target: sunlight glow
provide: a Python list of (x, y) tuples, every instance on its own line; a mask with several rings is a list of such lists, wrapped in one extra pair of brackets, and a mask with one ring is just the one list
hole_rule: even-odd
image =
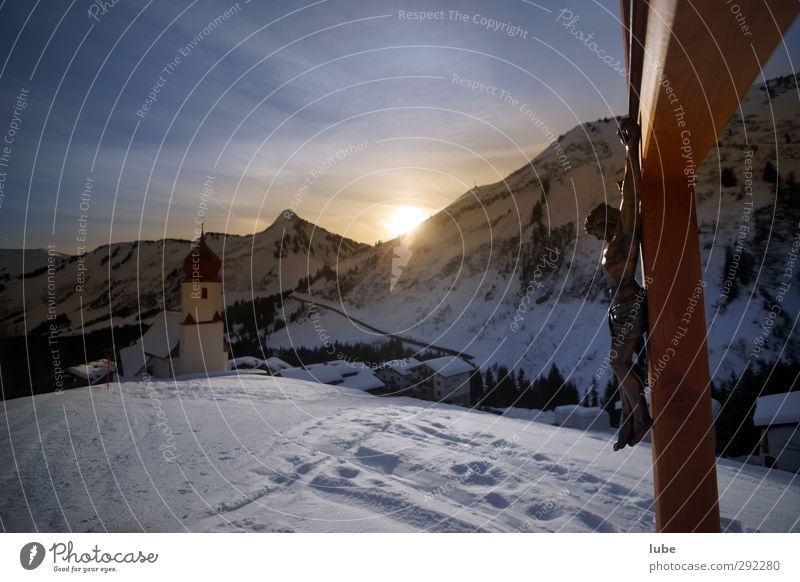
[(404, 234), (412, 230), (419, 224), (427, 218), (427, 214), (421, 209), (417, 207), (407, 206), (397, 207), (393, 210), (388, 223), (388, 227), (392, 237), (395, 237)]

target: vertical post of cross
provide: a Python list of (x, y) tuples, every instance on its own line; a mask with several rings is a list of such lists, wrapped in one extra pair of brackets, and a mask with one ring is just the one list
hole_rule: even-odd
[(656, 527), (660, 532), (718, 532), (720, 527), (710, 387), (699, 241), (695, 215), (694, 191), (684, 179), (642, 183), (642, 255), (644, 274), (647, 282), (650, 329), (648, 343), (648, 359), (651, 414), (655, 421), (652, 431), (653, 472)]

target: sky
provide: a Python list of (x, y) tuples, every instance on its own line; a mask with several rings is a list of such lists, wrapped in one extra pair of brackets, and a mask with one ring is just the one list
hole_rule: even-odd
[[(57, 251), (73, 255), (106, 243), (140, 239), (191, 238), (199, 221), (209, 231), (248, 234), (265, 229), (285, 208), (329, 230), (368, 243), (392, 238), (395, 208), (409, 206), (433, 215), (475, 185), (499, 181), (545, 148), (548, 141), (520, 110), (523, 103), (558, 135), (585, 121), (625, 113), (625, 82), (618, 0), (531, 2), (526, 0), (417, 2), (336, 0), (303, 1), (153, 0), (0, 0), (0, 193), (0, 248), (28, 248), (54, 245)], [(766, 78), (791, 72), (800, 57), (800, 25), (796, 21), (763, 71)], [(575, 36), (575, 30), (591, 36), (598, 54)]]

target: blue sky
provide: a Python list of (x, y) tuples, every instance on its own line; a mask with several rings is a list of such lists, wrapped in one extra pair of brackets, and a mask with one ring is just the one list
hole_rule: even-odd
[[(15, 125), (0, 207), (0, 247), (40, 247), (53, 242), (65, 254), (111, 241), (192, 236), (195, 220), (202, 215), (207, 229), (245, 235), (264, 228), (286, 207), (326, 228), (366, 242), (389, 238), (385, 221), (395, 205), (413, 205), (433, 214), (475, 184), (494, 182), (523, 165), (546, 145), (546, 140), (503, 95), (525, 102), (557, 135), (584, 121), (625, 113), (625, 78), (567, 31), (558, 17), (565, 8), (580, 17), (574, 26), (588, 35), (615, 61), (623, 59), (617, 0), (531, 3), (523, 0), (418, 2), (329, 0), (316, 2), (141, 1), (121, 0), (103, 10), (89, 0), (35, 2), (6, 0), (0, 6), (0, 135)], [(789, 73), (800, 54), (800, 28), (796, 22), (765, 69), (766, 77)], [(419, 10), (437, 11), (436, 18), (422, 22), (400, 15)], [(454, 77), (485, 84), (473, 89), (454, 81)], [(87, 242), (76, 242), (84, 214)], [(88, 179), (93, 184), (90, 199), (81, 197)], [(26, 89), (25, 110), (16, 97)], [(156, 100), (143, 110), (156, 87)]]

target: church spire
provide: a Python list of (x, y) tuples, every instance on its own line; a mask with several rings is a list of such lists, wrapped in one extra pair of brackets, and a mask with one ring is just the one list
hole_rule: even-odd
[(191, 242), (191, 248), (190, 252), (183, 261), (184, 282), (220, 282), (220, 271), (222, 267), (222, 262), (220, 259), (208, 245), (205, 238), (204, 225), (201, 225), (201, 236), (198, 242)]

